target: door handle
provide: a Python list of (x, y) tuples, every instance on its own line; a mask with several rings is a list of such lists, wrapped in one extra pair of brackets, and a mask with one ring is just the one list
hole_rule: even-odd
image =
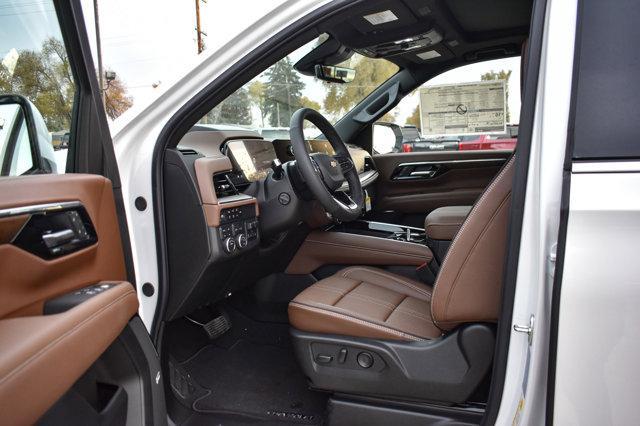
[(420, 171), (414, 171), (410, 173), (410, 176), (413, 177), (430, 178), (434, 176), (437, 172), (437, 170), (422, 170)]
[(443, 172), (443, 168), (438, 164), (426, 164), (416, 163), (414, 164), (399, 164), (394, 171), (391, 178), (393, 180), (422, 180), (435, 178)]
[(74, 231), (70, 229), (64, 229), (59, 231), (43, 234), (42, 238), (45, 244), (49, 249), (57, 247), (66, 243), (74, 239), (76, 235)]

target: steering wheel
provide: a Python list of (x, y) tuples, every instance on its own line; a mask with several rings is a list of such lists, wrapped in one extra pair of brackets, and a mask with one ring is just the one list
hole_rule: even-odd
[[(298, 109), (292, 116), (290, 124), (290, 137), (298, 169), (310, 190), (327, 212), (337, 219), (343, 221), (351, 221), (356, 219), (360, 216), (364, 206), (364, 196), (356, 167), (346, 146), (333, 126), (317, 111), (307, 108)], [(332, 156), (324, 153), (309, 153), (303, 130), (305, 119), (314, 124), (323, 134), (333, 148), (336, 155)], [(338, 190), (346, 180), (348, 184), (349, 194)]]

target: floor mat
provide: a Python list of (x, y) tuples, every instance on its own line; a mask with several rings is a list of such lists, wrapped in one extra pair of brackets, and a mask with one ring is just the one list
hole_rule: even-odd
[(198, 412), (237, 415), (243, 416), (248, 419), (309, 424), (320, 424), (323, 418), (327, 396), (321, 393), (309, 390), (306, 381), (294, 358), (293, 349), (290, 345), (274, 345), (257, 343), (246, 339), (241, 339), (226, 347), (212, 344), (202, 349), (190, 359), (184, 362), (182, 366), (198, 384), (208, 390), (207, 394), (194, 402), (193, 409)]

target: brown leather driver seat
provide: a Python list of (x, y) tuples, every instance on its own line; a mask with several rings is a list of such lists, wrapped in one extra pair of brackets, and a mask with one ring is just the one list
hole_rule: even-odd
[(368, 338), (416, 341), (436, 338), (461, 324), (498, 321), (508, 219), (513, 173), (513, 155), (477, 201), (454, 239), (441, 267), (433, 289), (424, 284), (377, 268), (356, 266), (347, 268), (314, 284), (299, 294), (289, 305), (289, 323), (296, 329), (307, 332)]

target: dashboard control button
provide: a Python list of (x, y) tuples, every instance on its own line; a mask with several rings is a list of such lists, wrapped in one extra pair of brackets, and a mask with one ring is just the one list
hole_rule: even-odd
[(224, 240), (223, 245), (224, 250), (228, 253), (233, 253), (236, 249), (236, 240), (231, 237), (229, 237)]
[(357, 356), (357, 362), (359, 366), (366, 369), (371, 367), (373, 365), (374, 361), (373, 357), (370, 353), (366, 352), (360, 352)]
[(248, 243), (247, 237), (245, 234), (241, 233), (236, 237), (236, 241), (237, 245), (240, 249), (242, 249), (246, 247)]

